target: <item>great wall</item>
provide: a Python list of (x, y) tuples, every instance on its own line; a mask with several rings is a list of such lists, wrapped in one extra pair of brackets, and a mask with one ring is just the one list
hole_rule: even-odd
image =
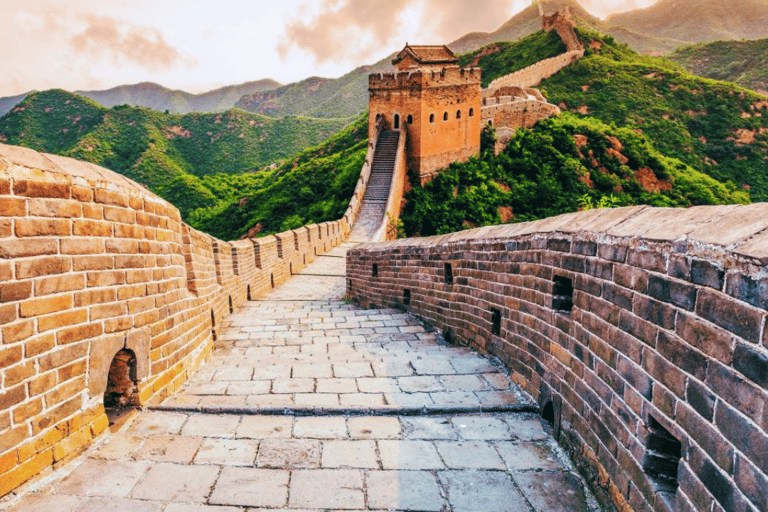
[[(190, 413), (202, 409), (192, 396), (178, 394), (188, 381), (209, 371), (201, 366), (223, 358), (238, 336), (223, 332), (236, 310), (253, 311), (255, 302), (340, 245), (346, 243), (346, 296), (362, 306), (376, 308), (405, 334), (435, 337), (392, 309), (409, 313), (438, 329), (450, 344), (500, 358), (516, 384), (536, 400), (537, 406), (519, 407), (511, 393), (493, 407), (438, 402), (437, 392), (426, 405), (384, 403), (373, 411), (397, 405), (399, 411), (536, 410), (551, 426), (606, 511), (768, 511), (768, 280), (768, 206), (695, 207), (684, 210), (639, 207), (581, 212), (529, 223), (489, 227), (438, 237), (353, 246), (357, 243), (393, 238), (388, 228), (398, 213), (406, 178), (408, 137), (399, 136), (389, 192), (370, 201), (378, 141), (382, 133), (407, 120), (373, 116), (367, 160), (344, 218), (262, 238), (223, 242), (184, 225), (176, 208), (120, 175), (87, 163), (0, 144), (0, 498), (69, 463), (90, 446), (109, 437), (105, 403)], [(532, 87), (577, 56), (572, 50), (553, 61), (539, 64), (477, 96), (482, 120), (527, 127), (525, 115), (540, 108), (542, 117), (556, 114)], [(250, 410), (227, 396), (211, 410), (240, 415)], [(285, 497), (285, 504), (306, 510), (325, 488), (308, 497)], [(286, 405), (250, 409), (278, 415)], [(315, 404), (298, 412), (309, 415), (329, 408)], [(290, 288), (281, 300), (298, 300), (301, 291)], [(74, 505), (80, 502), (66, 494), (50, 498)], [(493, 381), (496, 370), (485, 368), (484, 386)], [(360, 412), (339, 399), (335, 410)], [(423, 393), (403, 392), (397, 399), (410, 400)], [(343, 317), (345, 305), (337, 305), (334, 314)], [(426, 354), (443, 354), (449, 348), (439, 347)], [(475, 357), (460, 350), (457, 359)]]

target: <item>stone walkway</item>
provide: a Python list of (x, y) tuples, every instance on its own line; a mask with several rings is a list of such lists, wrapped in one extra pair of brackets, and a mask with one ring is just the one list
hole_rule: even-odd
[(113, 511), (150, 512), (381, 511), (490, 512), (577, 512), (598, 509), (587, 504), (581, 480), (566, 466), (558, 446), (545, 431), (536, 415), (520, 411), (531, 410), (531, 404), (513, 386), (506, 375), (491, 361), (464, 348), (448, 346), (410, 316), (394, 310), (362, 310), (341, 300), (345, 289), (344, 269), (346, 245), (323, 257), (261, 300), (248, 303), (224, 322), (212, 361), (197, 373), (182, 391), (159, 407), (140, 413), (132, 423), (28, 493), (9, 510), (57, 512)]

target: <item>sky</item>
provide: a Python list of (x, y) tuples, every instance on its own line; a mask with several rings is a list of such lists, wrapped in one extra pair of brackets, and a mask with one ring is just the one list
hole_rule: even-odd
[[(473, 31), (493, 31), (530, 4), (530, 0), (90, 0), (0, 0), (0, 98), (53, 87), (69, 90), (96, 90), (148, 81), (198, 94), (222, 86), (269, 78), (286, 84), (312, 76), (338, 77), (361, 65), (371, 64), (396, 51), (406, 44), (444, 44)], [(599, 18), (614, 13), (648, 6), (657, 0), (583, 0), (580, 4)]]

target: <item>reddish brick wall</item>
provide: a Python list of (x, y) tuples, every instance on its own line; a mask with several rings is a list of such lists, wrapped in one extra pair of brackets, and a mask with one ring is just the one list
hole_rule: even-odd
[[(608, 509), (624, 511), (768, 511), (768, 332), (765, 313), (768, 306), (768, 203), (748, 206), (700, 207), (679, 210), (641, 207), (583, 212), (525, 224), (496, 226), (439, 237), (364, 245), (349, 252), (347, 263), (350, 296), (364, 306), (402, 307), (437, 326), (453, 340), (502, 358), (516, 382), (534, 396), (554, 422), (556, 434)], [(656, 464), (654, 449), (679, 451), (680, 462), (670, 467), (680, 487), (667, 493), (656, 493), (662, 479), (649, 476)], [(494, 335), (492, 308), (501, 312), (499, 335)], [(566, 313), (568, 292), (567, 279), (572, 285), (572, 311)], [(404, 289), (410, 290), (410, 306), (403, 307)], [(451, 265), (452, 283), (446, 283), (446, 265)], [(372, 278), (372, 264), (378, 264), (378, 277)], [(663, 429), (672, 437), (658, 436)]]
[(135, 354), (140, 404), (157, 403), (178, 389), (212, 352), (213, 336), (224, 317), (250, 297), (258, 297), (346, 238), (357, 213), (350, 209), (344, 219), (263, 238), (226, 243), (182, 224), (178, 210), (126, 178), (95, 165), (0, 144), (0, 497), (35, 475), (81, 451), (108, 426), (102, 403), (112, 359), (123, 348)]

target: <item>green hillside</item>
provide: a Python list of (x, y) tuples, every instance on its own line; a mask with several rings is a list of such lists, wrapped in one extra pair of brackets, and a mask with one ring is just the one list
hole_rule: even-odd
[(62, 91), (55, 90), (32, 94), (13, 110), (0, 119), (0, 141), (96, 163), (132, 178), (179, 207), (184, 217), (193, 209), (213, 206), (259, 184), (272, 170), (261, 171), (266, 166), (278, 163), (293, 156), (303, 148), (314, 146), (336, 132), (352, 120), (342, 119), (313, 119), (293, 116), (277, 119), (233, 109), (219, 114), (201, 114), (171, 115), (146, 109), (121, 106), (108, 109), (91, 100)]
[(570, 113), (538, 123), (532, 130), (519, 130), (502, 154), (494, 156), (492, 151), (485, 151), (482, 157), (463, 164), (454, 164), (424, 187), (415, 187), (406, 196), (406, 204), (402, 217), (405, 230), (409, 236), (443, 234), (467, 228), (496, 224), (510, 220), (525, 221), (548, 217), (601, 204), (620, 206), (640, 204), (671, 207), (749, 202), (749, 193), (737, 190), (733, 183), (723, 184), (673, 158), (665, 157), (653, 147), (646, 137), (628, 128), (615, 128), (592, 118), (580, 118)]
[(236, 239), (250, 230), (252, 234), (274, 233), (297, 228), (307, 224), (340, 219), (345, 212), (353, 193), (366, 157), (368, 117), (363, 115), (360, 119), (318, 147), (309, 149), (279, 167), (257, 187), (252, 188), (227, 202), (220, 202), (216, 207), (197, 210), (190, 215), (189, 223), (198, 228), (222, 239)]
[(702, 43), (681, 48), (665, 57), (682, 65), (691, 72), (702, 77), (733, 82), (757, 92), (768, 95), (768, 39), (762, 39), (751, 41), (719, 41), (711, 43)]
[(549, 101), (569, 111), (594, 117), (606, 123), (629, 128), (644, 134), (656, 149), (667, 156), (677, 158), (693, 168), (722, 182), (731, 181), (750, 192), (753, 201), (768, 201), (768, 104), (764, 97), (730, 83), (710, 80), (692, 75), (672, 62), (639, 55), (608, 37), (579, 29), (578, 34), (588, 49), (585, 57), (542, 83), (540, 88)]

